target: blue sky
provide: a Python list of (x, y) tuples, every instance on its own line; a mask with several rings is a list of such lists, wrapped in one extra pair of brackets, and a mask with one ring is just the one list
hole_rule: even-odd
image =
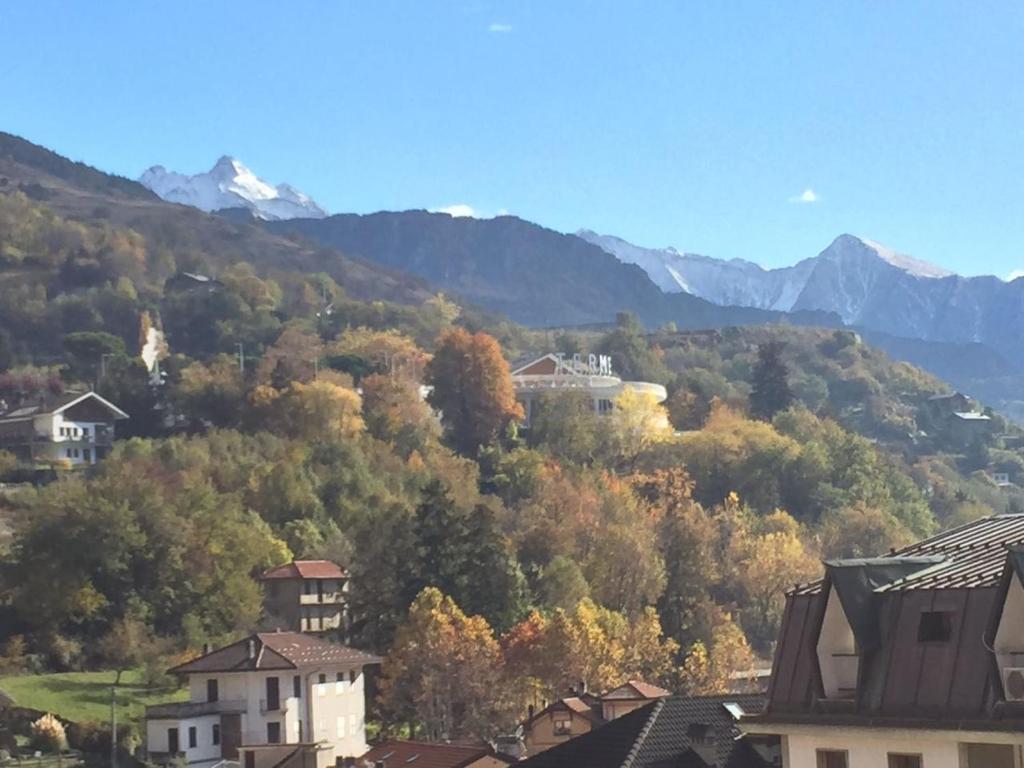
[(0, 84), (0, 127), (106, 170), (133, 177), (153, 163), (190, 174), (208, 169), (221, 154), (233, 154), (270, 182), (289, 181), (335, 213), (467, 205), (484, 214), (506, 211), (566, 232), (583, 226), (643, 243), (780, 266), (817, 253), (842, 231), (859, 234), (965, 274), (1005, 274), (1024, 265), (1024, 4), (945, 2), (473, 2), (59, 2), (0, 3), (0, 32), (5, 46)]

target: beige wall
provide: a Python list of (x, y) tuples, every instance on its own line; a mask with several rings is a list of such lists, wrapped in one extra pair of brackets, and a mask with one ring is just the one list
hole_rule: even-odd
[[(580, 714), (566, 711), (550, 713), (539, 717), (533, 721), (524, 736), (524, 740), (528, 754), (533, 755), (566, 741), (571, 738), (587, 733), (591, 730), (591, 722)], [(566, 735), (555, 735), (554, 730), (555, 719), (560, 719), (571, 718), (570, 734)]]
[(1015, 743), (1015, 765), (1009, 768), (1022, 768), (1021, 753), (1024, 735), (1015, 737), (1004, 734), (969, 734), (929, 732), (918, 735), (907, 731), (896, 731), (832, 728), (821, 727), (815, 732), (805, 732), (783, 736), (783, 768), (817, 768), (817, 749), (847, 750), (849, 768), (887, 768), (889, 754), (921, 754), (923, 768), (1002, 768), (980, 749), (974, 763), (968, 763), (965, 742)]
[(651, 700), (607, 700), (602, 702), (602, 713), (605, 720), (611, 720), (622, 716), (650, 703)]

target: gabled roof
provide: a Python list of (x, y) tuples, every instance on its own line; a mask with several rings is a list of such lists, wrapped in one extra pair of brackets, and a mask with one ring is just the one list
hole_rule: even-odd
[[(876, 593), (922, 589), (967, 588), (997, 586), (1005, 566), (1007, 549), (1012, 546), (1024, 544), (1024, 514), (999, 514), (977, 519), (872, 561), (898, 558), (939, 556), (942, 562), (875, 588)], [(814, 594), (820, 592), (824, 582), (819, 580), (795, 589), (792, 594)]]
[(373, 747), (363, 755), (357, 759), (357, 766), (372, 766), (381, 762), (385, 768), (462, 768), (482, 758), (490, 756), (508, 763), (512, 760), (494, 752), (489, 745), (463, 745), (412, 741), (408, 740), (389, 740)]
[(261, 579), (265, 580), (280, 579), (340, 579), (347, 578), (347, 573), (344, 568), (329, 560), (297, 560), (289, 563), (271, 568), (262, 574)]
[(599, 698), (588, 694), (581, 696), (571, 696), (558, 699), (553, 702), (538, 712), (532, 717), (526, 721), (526, 726), (551, 713), (561, 711), (570, 711), (579, 714), (595, 724), (601, 724), (605, 722), (599, 708), (600, 702)]
[(109, 411), (114, 419), (124, 419), (129, 418), (128, 414), (95, 392), (68, 392), (57, 395), (46, 396), (41, 400), (4, 411), (0, 415), (0, 421), (24, 419), (42, 415), (57, 414), (87, 400), (94, 400)]
[(978, 412), (954, 412), (953, 416), (964, 421), (989, 421), (992, 419), (988, 415)]
[(661, 698), (672, 695), (670, 691), (640, 680), (630, 680), (622, 685), (604, 694), (599, 698), (603, 701), (616, 700), (647, 700)]
[(740, 736), (737, 721), (738, 713), (758, 713), (763, 709), (765, 698), (760, 695), (728, 695), (700, 697), (667, 697), (643, 706), (601, 727), (557, 745), (518, 764), (522, 768), (686, 768), (697, 768), (758, 768), (771, 765), (758, 756)]
[(511, 371), (511, 376), (536, 375), (575, 374), (574, 370), (563, 362), (554, 353), (549, 353), (540, 357), (519, 363), (516, 368)]
[(212, 651), (168, 671), (173, 674), (224, 672), (239, 672), (263, 670), (284, 670), (321, 664), (342, 664), (360, 666), (379, 663), (381, 658), (339, 644), (331, 643), (299, 632), (269, 632), (255, 634), (229, 645)]

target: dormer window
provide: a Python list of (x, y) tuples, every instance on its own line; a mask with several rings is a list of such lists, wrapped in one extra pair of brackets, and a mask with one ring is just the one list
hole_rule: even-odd
[(554, 719), (553, 730), (554, 735), (558, 736), (571, 735), (571, 718), (564, 717)]
[(859, 667), (859, 659), (855, 638), (836, 589), (832, 587), (830, 591), (818, 642), (817, 652), (824, 694), (827, 699), (851, 699), (855, 697)]
[(917, 636), (918, 642), (925, 643), (941, 643), (948, 642), (952, 636), (952, 613), (944, 611), (923, 611), (920, 617)]

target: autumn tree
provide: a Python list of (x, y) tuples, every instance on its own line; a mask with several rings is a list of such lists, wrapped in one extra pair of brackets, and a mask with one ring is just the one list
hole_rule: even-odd
[(782, 357), (785, 347), (782, 342), (771, 341), (759, 345), (757, 363), (752, 374), (752, 391), (750, 395), (751, 414), (760, 419), (769, 420), (777, 413), (790, 407), (794, 399), (788, 380), (789, 371)]
[(464, 738), (486, 739), (499, 733), (510, 724), (510, 713), (503, 698), (503, 688), (500, 683), (502, 659), (499, 645), (489, 625), (480, 616), (467, 616), (454, 601), (435, 588), (427, 588), (420, 593), (410, 608), (406, 621), (399, 627), (394, 644), (383, 666), (383, 703), (392, 722), (418, 722), (423, 728), (422, 737), (437, 741)]
[(282, 433), (310, 441), (325, 441), (341, 437), (350, 437), (363, 431), (365, 426), (362, 415), (362, 403), (359, 395), (354, 389), (322, 380), (307, 383), (293, 382), (277, 397), (271, 397), (270, 401), (263, 404), (264, 411), (271, 411), (270, 423), (276, 426)]
[(420, 389), (415, 380), (384, 374), (372, 374), (363, 378), (361, 385), (364, 417), (368, 431), (375, 437), (390, 443), (405, 456), (415, 450), (422, 451), (440, 437), (440, 427), (430, 408), (420, 395)]
[(602, 417), (594, 412), (593, 399), (588, 393), (578, 390), (543, 392), (535, 401), (528, 438), (531, 445), (548, 452), (559, 460), (589, 465), (606, 453), (607, 439), (606, 423), (602, 423)]
[(753, 669), (754, 657), (743, 631), (734, 623), (729, 615), (723, 614), (712, 630), (709, 642), (697, 641), (690, 647), (680, 673), (680, 686), (682, 691), (691, 696), (727, 693), (733, 676)]
[(452, 445), (464, 455), (473, 455), (483, 445), (493, 442), (509, 422), (523, 418), (523, 410), (515, 398), (509, 368), (495, 339), (482, 331), (472, 334), (460, 327), (444, 334), (440, 339), (434, 356), (427, 368), (428, 381), (433, 388), (428, 401), (440, 412)]

